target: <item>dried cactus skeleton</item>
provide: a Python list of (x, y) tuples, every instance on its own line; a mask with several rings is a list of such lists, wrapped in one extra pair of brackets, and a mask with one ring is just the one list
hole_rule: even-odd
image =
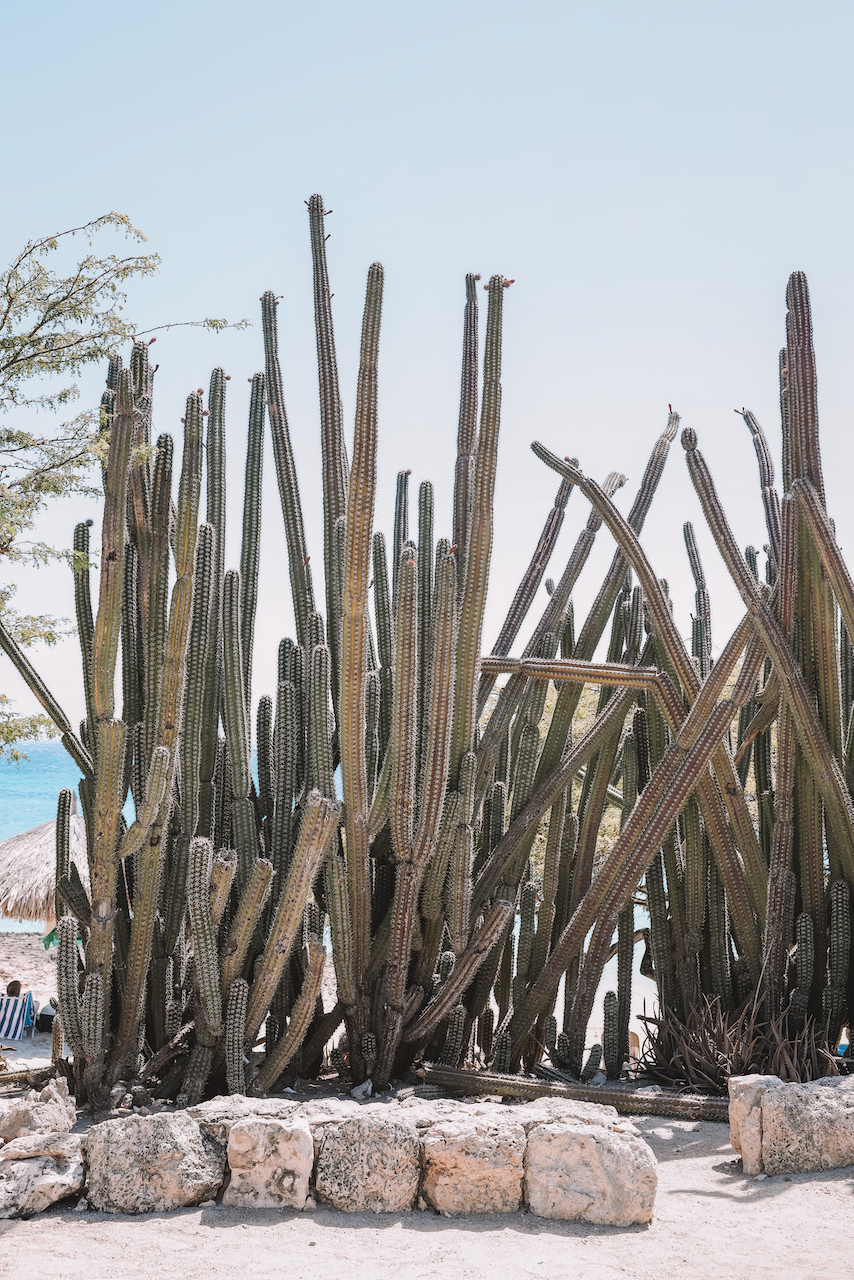
[[(663, 1004), (683, 1014), (707, 994), (729, 1009), (760, 985), (769, 1012), (821, 1018), (832, 1042), (850, 1006), (850, 885), (854, 877), (854, 809), (848, 787), (854, 742), (854, 590), (824, 507), (806, 279), (791, 277), (787, 348), (780, 360), (785, 496), (778, 498), (766, 439), (752, 414), (743, 414), (756, 446), (768, 536), (767, 584), (758, 583), (754, 550), (739, 554), (693, 431), (682, 432), (690, 474), (715, 539), (746, 604), (746, 617), (713, 663), (709, 596), (692, 528), (684, 529), (697, 603), (689, 654), (639, 538), (680, 421), (671, 411), (626, 518), (612, 502), (625, 477), (613, 472), (601, 486), (538, 444), (533, 449), (560, 477), (556, 498), (491, 655), (481, 658), (500, 418), (503, 276), (490, 278), (479, 416), (477, 276), (466, 278), (462, 381), (451, 538), (434, 538), (432, 486), (419, 486), (417, 538), (409, 538), (408, 473), (400, 473), (390, 549), (374, 525), (378, 436), (377, 368), (384, 270), (370, 266), (364, 310), (351, 461), (344, 439), (320, 195), (309, 201), (320, 397), (325, 615), (316, 600), (278, 357), (275, 295), (262, 296), (265, 369), (251, 380), (240, 571), (225, 570), (225, 374), (214, 369), (208, 393), (188, 396), (179, 484), (173, 503), (173, 439), (152, 437), (154, 375), (144, 343), (135, 342), (128, 369), (112, 360), (101, 410), (109, 438), (97, 612), (90, 603), (88, 527), (75, 529), (75, 593), (87, 711), (79, 734), (2, 625), (0, 642), (56, 723), (81, 771), (91, 894), (68, 855), (69, 792), (60, 794), (57, 833), (60, 1016), (80, 1089), (101, 1103), (116, 1080), (153, 1076), (161, 1094), (192, 1100), (213, 1089), (270, 1090), (285, 1072), (316, 1073), (326, 1044), (345, 1028), (330, 1057), (342, 1077), (382, 1087), (420, 1054), (450, 1067), (476, 1060), (500, 1071), (539, 1064), (546, 1048), (556, 1066), (584, 1081), (600, 1066), (602, 1046), (582, 1060), (594, 997), (616, 933), (620, 981), (605, 1000), (604, 1061), (611, 1079), (627, 1057), (636, 894), (646, 897), (653, 964)], [(295, 635), (279, 645), (276, 694), (256, 707), (257, 777), (250, 768), (252, 655), (257, 598), (265, 405), (286, 534)], [(537, 594), (574, 488), (593, 508), (520, 658), (508, 656)], [(618, 546), (590, 613), (576, 634), (571, 594), (603, 524)], [(320, 996), (326, 937), (331, 937), (338, 1003), (325, 1011)], [(603, 861), (596, 850), (607, 805), (621, 806), (620, 833)], [(585, 684), (600, 688), (598, 708), (581, 733), (573, 724)], [(253, 1076), (249, 1054), (263, 1033), (266, 1054)], [(120, 653), (123, 707), (116, 717), (114, 691)], [(759, 806), (755, 821), (744, 791), (751, 775)], [(557, 689), (550, 718), (543, 715), (549, 680)], [(534, 842), (544, 834), (542, 867), (533, 867)], [(137, 816), (129, 828), (122, 815), (130, 793)], [(607, 632), (607, 659), (594, 659)], [(562, 1026), (553, 1015), (563, 989)]]

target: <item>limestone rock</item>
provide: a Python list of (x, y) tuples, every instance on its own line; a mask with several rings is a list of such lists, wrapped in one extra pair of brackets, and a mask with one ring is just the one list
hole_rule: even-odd
[(472, 1116), (436, 1124), (427, 1130), (422, 1139), (424, 1170), (423, 1196), (438, 1212), (454, 1214), (515, 1212), (521, 1206), (523, 1163), (526, 1143), (524, 1127), (512, 1120)]
[(225, 1167), (225, 1146), (203, 1130), (185, 1111), (144, 1117), (132, 1115), (123, 1120), (109, 1120), (93, 1127), (84, 1137), (89, 1166), (88, 1195), (91, 1207), (100, 1211), (132, 1214), (166, 1210), (199, 1203), (215, 1195), (223, 1179)]
[(13, 1101), (0, 1112), (0, 1139), (9, 1140), (34, 1134), (44, 1134), (70, 1131), (76, 1120), (76, 1100), (69, 1095), (67, 1080), (61, 1078), (49, 1081), (41, 1091), (31, 1090), (21, 1098)]
[(50, 1157), (58, 1159), (82, 1159), (81, 1135), (73, 1135), (67, 1132), (56, 1132), (44, 1134), (33, 1134), (17, 1138), (0, 1147), (0, 1161), (5, 1160)]
[(252, 1117), (232, 1123), (228, 1140), (228, 1162), (232, 1178), (224, 1194), (223, 1201), (226, 1206), (245, 1208), (305, 1208), (314, 1155), (312, 1135), (307, 1122), (299, 1117), (284, 1120), (267, 1117)]
[(529, 1131), (525, 1156), (524, 1191), (531, 1211), (541, 1217), (623, 1226), (647, 1222), (652, 1219), (657, 1184), (656, 1161), (651, 1150), (641, 1137), (582, 1122), (564, 1121), (536, 1126)]
[(730, 1145), (742, 1156), (742, 1165), (745, 1174), (756, 1175), (763, 1171), (761, 1101), (765, 1092), (783, 1084), (779, 1077), (751, 1074), (729, 1078), (728, 1082), (729, 1102)]
[(197, 1122), (204, 1131), (224, 1145), (228, 1143), (230, 1131), (234, 1124), (246, 1119), (255, 1117), (287, 1119), (298, 1110), (299, 1104), (280, 1098), (269, 1099), (251, 1098), (241, 1095), (229, 1095), (217, 1097), (186, 1109), (184, 1113)]
[(766, 1091), (761, 1097), (761, 1133), (764, 1170), (769, 1175), (834, 1169), (854, 1164), (854, 1077), (832, 1077), (804, 1084), (786, 1084)]
[(29, 1135), (9, 1142), (0, 1152), (0, 1218), (27, 1216), (43, 1211), (54, 1203), (81, 1190), (86, 1179), (80, 1137), (66, 1133), (54, 1133), (45, 1135)]
[(325, 1125), (316, 1168), (316, 1187), (318, 1199), (346, 1211), (398, 1212), (412, 1209), (418, 1190), (420, 1167), (418, 1137), (414, 1125), (402, 1119), (399, 1112), (385, 1115), (381, 1106), (372, 1111), (366, 1107), (338, 1124)]

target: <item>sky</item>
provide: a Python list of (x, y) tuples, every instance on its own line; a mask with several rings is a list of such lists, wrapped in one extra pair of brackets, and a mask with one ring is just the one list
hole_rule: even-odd
[[(155, 430), (179, 433), (184, 399), (219, 364), (228, 372), (228, 564), (238, 564), (248, 378), (263, 365), (259, 297), (268, 287), (281, 297), (278, 316), (284, 386), (312, 554), (321, 557), (318, 403), (306, 198), (317, 190), (330, 208), (328, 254), (345, 421), (351, 434), (366, 268), (378, 258), (386, 269), (380, 372), (378, 528), (390, 529), (396, 471), (435, 482), (437, 534), (449, 532), (466, 271), (515, 278), (505, 298), (502, 418), (492, 571), (483, 647), (490, 648), (553, 498), (558, 480), (529, 450), (536, 438), (601, 480), (613, 468), (629, 476), (616, 502), (626, 512), (671, 402), (699, 437), (741, 546), (766, 542), (753, 445), (736, 407), (755, 411), (779, 459), (777, 353), (784, 340), (786, 279), (793, 268), (807, 271), (813, 301), (826, 488), (843, 551), (854, 545), (854, 504), (850, 503), (854, 257), (850, 65), (854, 19), (850, 4), (718, 0), (718, 4), (436, 1), (428, 6), (376, 3), (150, 2), (144, 7), (46, 0), (38, 10), (0, 0), (6, 125), (1, 136), (0, 260), (7, 262), (28, 238), (75, 226), (114, 208), (128, 215), (162, 259), (159, 275), (133, 286), (127, 309), (139, 328), (213, 315), (252, 321), (246, 332), (171, 329), (156, 344)], [(656, 571), (670, 582), (678, 626), (689, 637), (693, 592), (682, 535), (683, 521), (694, 520), (710, 587), (715, 647), (721, 649), (743, 611), (703, 521), (677, 440), (642, 538)], [(268, 440), (265, 459), (262, 560), (253, 692), (273, 690), (277, 641), (293, 631), (281, 519)], [(17, 581), (19, 609), (73, 615), (70, 571), (61, 566), (15, 573), (0, 565), (0, 581)], [(83, 713), (79, 659), (73, 638), (34, 658), (74, 721)], [(96, 499), (70, 498), (51, 507), (36, 535), (67, 547), (76, 520), (100, 517)], [(584, 616), (614, 549), (604, 530), (576, 593), (576, 615)], [(574, 493), (551, 572), (557, 578), (589, 509)], [(0, 685), (24, 712), (36, 704), (3, 658)], [(81, 378), (81, 408), (98, 404), (104, 371)], [(104, 235), (101, 251), (127, 252), (123, 241)], [(546, 602), (542, 587), (530, 622)]]

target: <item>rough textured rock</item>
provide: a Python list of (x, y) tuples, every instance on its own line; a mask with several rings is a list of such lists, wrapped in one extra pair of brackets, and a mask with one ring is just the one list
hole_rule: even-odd
[(402, 1119), (399, 1112), (386, 1115), (381, 1107), (374, 1109), (363, 1107), (359, 1113), (340, 1122), (325, 1125), (316, 1168), (316, 1187), (318, 1199), (346, 1211), (400, 1212), (413, 1208), (418, 1189), (420, 1168), (418, 1136), (414, 1125)]
[(282, 1099), (263, 1099), (251, 1098), (240, 1095), (229, 1095), (217, 1097), (186, 1109), (186, 1114), (197, 1122), (204, 1131), (221, 1143), (227, 1144), (232, 1126), (240, 1121), (253, 1117), (287, 1119), (300, 1109), (298, 1103)]
[(228, 1164), (231, 1171), (231, 1180), (224, 1194), (223, 1201), (228, 1206), (244, 1208), (305, 1208), (314, 1157), (312, 1134), (306, 1121), (300, 1118), (282, 1120), (268, 1117), (242, 1119), (231, 1125), (228, 1143)]
[(854, 1164), (854, 1077), (835, 1077), (803, 1084), (787, 1084), (766, 1090), (761, 1096), (761, 1134), (764, 1171), (769, 1175), (834, 1169)]
[(223, 1179), (225, 1167), (225, 1146), (200, 1128), (199, 1124), (184, 1112), (132, 1117), (125, 1120), (111, 1120), (95, 1126), (84, 1136), (89, 1168), (87, 1192), (91, 1207), (102, 1211), (134, 1214), (194, 1205), (215, 1195)]
[(33, 1134), (44, 1134), (70, 1131), (76, 1120), (76, 1100), (69, 1095), (67, 1080), (50, 1080), (41, 1091), (33, 1089), (22, 1097), (6, 1105), (0, 1113), (0, 1139), (9, 1140)]
[(730, 1144), (742, 1157), (743, 1170), (746, 1174), (755, 1175), (763, 1172), (762, 1141), (762, 1122), (761, 1103), (764, 1092), (784, 1084), (778, 1076), (750, 1075), (731, 1077), (728, 1083), (729, 1107)]
[(515, 1212), (521, 1206), (523, 1165), (526, 1142), (525, 1129), (512, 1119), (495, 1119), (473, 1116), (438, 1123), (426, 1130), (421, 1139), (424, 1168), (423, 1197), (439, 1212), (455, 1214)]
[(81, 1190), (86, 1179), (80, 1137), (63, 1132), (43, 1135), (28, 1135), (9, 1142), (0, 1152), (0, 1218), (27, 1216), (43, 1211), (56, 1202)]
[(533, 1213), (543, 1217), (625, 1226), (652, 1220), (657, 1181), (656, 1160), (648, 1145), (634, 1134), (591, 1124), (565, 1121), (540, 1125), (529, 1130), (525, 1158), (524, 1195)]

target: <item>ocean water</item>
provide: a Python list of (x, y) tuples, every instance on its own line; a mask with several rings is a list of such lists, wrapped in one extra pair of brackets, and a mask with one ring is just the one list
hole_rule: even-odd
[(56, 818), (58, 793), (64, 788), (71, 788), (75, 793), (80, 779), (80, 770), (59, 741), (36, 741), (20, 743), (17, 747), (29, 758), (18, 765), (0, 759), (0, 841)]
[[(58, 794), (65, 787), (70, 788), (75, 794), (80, 777), (80, 770), (59, 741), (35, 741), (20, 743), (18, 747), (28, 758), (18, 765), (0, 759), (0, 841), (21, 833), (55, 818)], [(32, 932), (43, 929), (39, 923), (0, 919), (0, 932)]]

